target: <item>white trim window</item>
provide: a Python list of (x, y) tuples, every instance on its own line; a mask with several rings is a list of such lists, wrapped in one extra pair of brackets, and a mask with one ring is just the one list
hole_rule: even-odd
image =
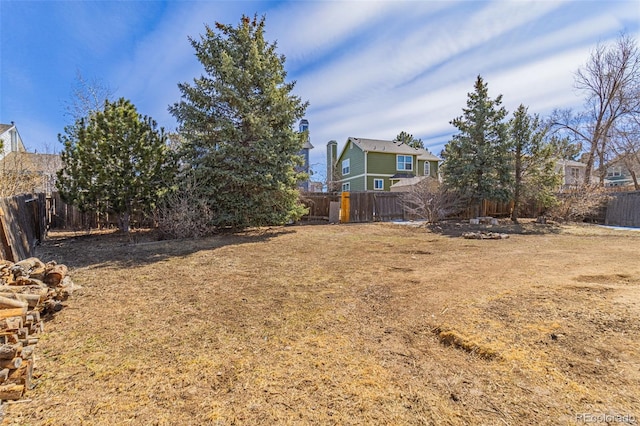
[(619, 167), (611, 167), (607, 172), (607, 177), (619, 177), (622, 175), (621, 168)]
[(397, 155), (397, 170), (400, 171), (412, 171), (413, 169), (413, 156), (409, 155)]
[(580, 169), (577, 167), (571, 167), (570, 170), (570, 175), (573, 180), (576, 181), (579, 179), (580, 175)]
[(374, 179), (373, 182), (374, 190), (384, 190), (384, 179)]
[(429, 176), (431, 175), (430, 170), (430, 163), (429, 161), (425, 161), (424, 164), (424, 176)]
[(350, 159), (348, 158), (342, 161), (342, 176), (350, 174)]
[(350, 190), (350, 182), (347, 182), (342, 184), (342, 192), (349, 192)]

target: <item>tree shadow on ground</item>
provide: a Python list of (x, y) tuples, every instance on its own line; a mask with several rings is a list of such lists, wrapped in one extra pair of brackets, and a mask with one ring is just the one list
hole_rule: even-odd
[(537, 223), (532, 219), (528, 219), (520, 220), (517, 224), (508, 219), (500, 219), (497, 225), (485, 224), (470, 224), (468, 220), (452, 220), (444, 221), (434, 224), (430, 224), (426, 225), (427, 229), (434, 233), (452, 237), (461, 237), (464, 233), (471, 232), (487, 232), (514, 235), (535, 235), (558, 234), (562, 231), (561, 226), (553, 222), (544, 224)]
[(112, 230), (102, 231), (50, 232), (48, 237), (36, 250), (36, 256), (45, 262), (55, 261), (59, 264), (64, 264), (70, 268), (81, 268), (111, 265), (115, 267), (132, 267), (155, 263), (173, 257), (184, 257), (202, 250), (211, 250), (227, 246), (265, 242), (282, 235), (294, 233), (294, 230), (283, 227), (271, 227), (251, 229), (236, 233), (226, 232), (206, 237), (190, 239), (163, 239), (155, 230), (135, 230), (128, 235)]

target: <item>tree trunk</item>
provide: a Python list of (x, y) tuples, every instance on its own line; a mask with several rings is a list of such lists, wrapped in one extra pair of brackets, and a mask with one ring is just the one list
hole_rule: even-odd
[(630, 174), (632, 178), (634, 185), (634, 187), (636, 191), (640, 190), (640, 186), (637, 176), (635, 172), (636, 171), (630, 170)]
[(124, 233), (128, 234), (130, 230), (130, 213), (128, 212), (124, 212), (119, 215), (119, 220), (120, 230)]
[(515, 223), (518, 223), (519, 208), (520, 204), (520, 199), (522, 180), (522, 153), (519, 145), (516, 150), (515, 177), (515, 184), (513, 202), (513, 208), (511, 216), (511, 220)]
[(591, 182), (591, 176), (593, 168), (594, 160), (594, 156), (595, 150), (591, 149), (588, 155), (586, 165), (584, 183), (588, 186)]
[(514, 223), (518, 223), (519, 212), (518, 211), (520, 206), (519, 197), (519, 193), (520, 191), (518, 186), (516, 186), (514, 194), (513, 206), (512, 208), (511, 219)]

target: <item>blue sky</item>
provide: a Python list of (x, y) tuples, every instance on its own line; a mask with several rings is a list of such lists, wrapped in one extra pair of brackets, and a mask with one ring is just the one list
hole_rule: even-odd
[(448, 122), (460, 115), (478, 74), (489, 84), (489, 96), (503, 95), (503, 103), (511, 113), (522, 102), (531, 112), (546, 115), (556, 108), (581, 108), (584, 97), (573, 88), (573, 73), (584, 65), (596, 44), (613, 42), (623, 30), (640, 40), (640, 5), (636, 0), (610, 1), (381, 1), (63, 1), (0, 0), (0, 123), (15, 121), (28, 150), (60, 152), (57, 136), (70, 121), (64, 113), (79, 70), (86, 80), (99, 79), (113, 89), (115, 96), (129, 98), (141, 113), (152, 117), (168, 130), (174, 130), (177, 124), (166, 108), (180, 99), (177, 83), (191, 80), (201, 74), (201, 67), (187, 38), (202, 35), (205, 25), (220, 22), (236, 25), (242, 15), (266, 15), (267, 39), (278, 42), (278, 51), (288, 57), (285, 64), (289, 78), (297, 81), (295, 93), (311, 103), (306, 116), (310, 123), (312, 166), (323, 178), (326, 142), (337, 139), (340, 149), (349, 136), (390, 140), (403, 130), (423, 139), (436, 156), (455, 130)]

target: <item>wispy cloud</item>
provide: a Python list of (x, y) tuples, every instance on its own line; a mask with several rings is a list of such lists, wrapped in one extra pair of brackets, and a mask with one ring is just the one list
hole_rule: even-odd
[[(557, 107), (581, 106), (582, 101), (573, 88), (573, 74), (588, 58), (589, 52), (599, 42), (612, 41), (622, 29), (640, 36), (640, 12), (635, 1), (426, 1), (303, 1), (57, 2), (44, 3), (37, 9), (32, 2), (2, 2), (2, 105), (0, 119), (15, 119), (27, 144), (35, 147), (41, 142), (56, 141), (56, 133), (62, 130), (60, 104), (71, 88), (77, 67), (89, 78), (100, 77), (121, 95), (132, 100), (140, 110), (171, 130), (177, 124), (166, 108), (181, 98), (176, 84), (198, 77), (202, 70), (187, 39), (204, 33), (204, 25), (217, 21), (236, 25), (241, 15), (266, 14), (268, 40), (278, 40), (278, 52), (285, 55), (289, 77), (298, 81), (294, 92), (312, 104), (307, 112), (313, 145), (312, 164), (324, 163), (324, 144), (333, 138), (342, 145), (348, 136), (391, 138), (404, 129), (424, 139), (437, 155), (454, 130), (448, 122), (460, 114), (478, 73), (488, 82), (491, 97), (502, 93), (505, 106), (511, 111), (521, 103), (530, 106), (530, 112), (544, 114)], [(38, 54), (20, 52), (27, 47)]]

